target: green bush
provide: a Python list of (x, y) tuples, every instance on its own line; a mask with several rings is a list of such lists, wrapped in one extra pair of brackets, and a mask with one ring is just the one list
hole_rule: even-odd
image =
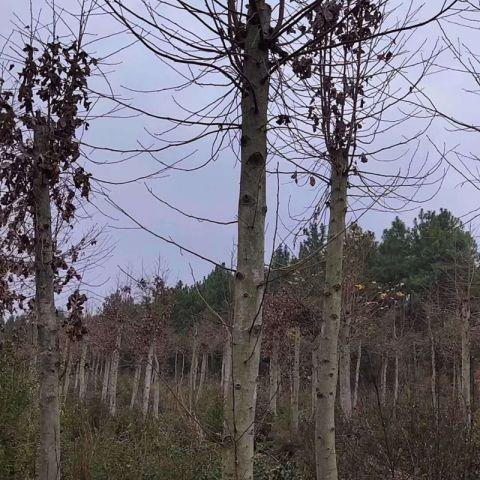
[(0, 479), (5, 480), (28, 480), (33, 478), (34, 472), (35, 445), (36, 431), (36, 410), (34, 406), (34, 395), (35, 387), (29, 369), (29, 365), (17, 357), (11, 344), (7, 342), (0, 347)]
[(63, 440), (64, 476), (65, 480), (171, 480), (175, 479), (190, 480), (216, 480), (220, 478), (218, 450), (215, 445), (205, 440), (199, 440), (188, 426), (186, 421), (177, 414), (164, 414), (156, 421), (150, 418), (145, 422), (128, 412), (121, 412), (117, 418), (111, 419), (98, 404), (87, 409), (73, 405), (66, 410), (63, 421), (64, 429)]

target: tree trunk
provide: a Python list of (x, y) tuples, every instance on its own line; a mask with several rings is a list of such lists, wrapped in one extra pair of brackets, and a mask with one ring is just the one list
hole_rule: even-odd
[[(90, 365), (88, 371), (89, 371), (88, 380), (92, 385), (92, 390), (95, 391), (95, 381), (97, 365), (97, 359), (96, 355), (92, 349), (92, 351), (90, 357), (91, 358)], [(87, 391), (88, 389), (88, 382), (87, 384)]]
[(352, 412), (352, 403), (351, 380), (351, 363), (350, 340), (350, 318), (347, 316), (342, 323), (340, 330), (339, 345), (339, 386), (340, 406), (345, 417), (345, 418), (350, 419)]
[(86, 365), (87, 351), (87, 347), (86, 338), (82, 338), (82, 344), (81, 353), (79, 365), (79, 399), (81, 402), (85, 402), (86, 390), (86, 377), (85, 373)]
[(413, 345), (413, 370), (414, 376), (413, 374), (414, 380), (414, 384), (416, 385), (418, 381), (418, 358), (417, 351), (415, 343)]
[(93, 384), (94, 394), (96, 395), (98, 387), (98, 380), (101, 374), (101, 358), (99, 353), (97, 351), (96, 356), (96, 360), (94, 372), (94, 377)]
[(328, 238), (325, 255), (326, 264), (323, 312), (323, 325), (319, 336), (318, 353), (319, 357), (315, 436), (316, 472), (317, 480), (337, 480), (338, 476), (335, 445), (335, 405), (336, 389), (338, 378), (338, 341), (342, 304), (343, 256), (345, 229), (345, 219), (347, 207), (347, 170), (348, 162), (345, 152), (336, 152), (331, 158), (330, 200)]
[(435, 418), (438, 423), (438, 404), (437, 389), (436, 380), (437, 376), (436, 365), (436, 358), (435, 345), (433, 333), (431, 326), (431, 322), (430, 317), (427, 317), (429, 337), (430, 337), (431, 357), (431, 385), (432, 405)]
[(461, 371), (461, 367), (459, 364), (457, 367), (457, 397), (458, 401), (462, 406), (463, 409), (463, 399), (462, 384), (461, 375), (462, 375)]
[(160, 389), (160, 379), (159, 364), (157, 356), (155, 354), (154, 359), (153, 385), (153, 403), (152, 407), (153, 413), (153, 417), (158, 420), (159, 415), (159, 411)]
[(208, 362), (208, 356), (207, 352), (204, 352), (202, 356), (201, 370), (199, 383), (196, 395), (195, 404), (198, 404), (199, 401), (203, 392), (203, 390), (205, 382), (206, 375)]
[(462, 301), (461, 310), (461, 381), (462, 401), (467, 425), (471, 424), (471, 356), (470, 324), (470, 316), (471, 318), (470, 310), (469, 299)]
[(455, 358), (453, 362), (452, 375), (452, 399), (456, 404), (457, 396), (457, 363)]
[(152, 342), (149, 348), (148, 354), (147, 355), (147, 359), (145, 371), (144, 386), (143, 396), (142, 413), (144, 419), (146, 418), (148, 411), (150, 395), (152, 374), (154, 354), (154, 343)]
[(39, 397), (39, 447), (38, 452), (39, 480), (60, 480), (60, 405), (59, 382), (59, 365), (60, 361), (58, 325), (54, 301), (54, 273), (52, 268), (54, 255), (53, 248), (51, 206), (50, 201), (48, 156), (44, 153), (48, 151), (48, 127), (36, 125), (34, 133), (34, 176), (33, 180), (35, 253), (35, 304), (37, 317), (39, 353), (38, 359)]
[(87, 392), (88, 390), (88, 385), (90, 380), (91, 374), (91, 366), (89, 362), (88, 349), (87, 350), (87, 355), (86, 359), (84, 377), (85, 375), (85, 388)]
[(232, 354), (232, 367), (234, 383), (226, 402), (225, 414), (227, 428), (225, 432), (223, 459), (223, 480), (253, 480), (254, 437), (258, 371), (260, 358), (263, 292), (264, 288), (264, 267), (266, 195), (267, 119), (269, 88), (269, 68), (268, 48), (261, 43), (270, 30), (271, 7), (262, 0), (250, 1), (245, 30), (245, 47), (243, 61), (243, 89), (241, 101), (242, 122), (241, 143), (241, 168), (237, 226), (238, 230), (237, 261), (235, 279)]
[(312, 350), (312, 354), (311, 387), (311, 412), (312, 418), (315, 418), (316, 404), (317, 393), (318, 383), (318, 352), (315, 344)]
[(98, 380), (103, 379), (103, 373), (105, 365), (105, 362), (100, 353), (98, 355), (99, 359), (98, 360)]
[(102, 402), (106, 403), (108, 394), (108, 389), (109, 375), (111, 359), (108, 355), (105, 359), (104, 363), (103, 376), (103, 381), (101, 398)]
[(135, 369), (133, 382), (132, 389), (132, 393), (130, 405), (130, 409), (133, 410), (135, 406), (135, 403), (138, 391), (141, 373), (141, 363), (140, 359), (137, 359), (135, 365)]
[(116, 412), (117, 388), (118, 371), (121, 341), (121, 332), (119, 325), (115, 344), (115, 349), (112, 354), (110, 369), (108, 392), (109, 398), (109, 411), (110, 415), (115, 416)]
[(224, 347), (223, 362), (224, 366), (223, 379), (222, 391), (224, 404), (226, 404), (228, 396), (230, 392), (231, 388), (232, 375), (231, 364), (232, 357), (231, 350), (231, 337), (230, 332), (227, 332)]
[(220, 389), (222, 393), (224, 388), (225, 370), (225, 361), (226, 363), (225, 354), (225, 346), (222, 353), (221, 373), (220, 384)]
[(37, 323), (36, 314), (30, 315), (31, 321), (31, 326), (30, 324), (32, 336), (32, 354), (30, 366), (32, 374), (36, 375), (37, 368), (38, 354), (38, 327)]
[(185, 371), (185, 355), (182, 351), (182, 362), (181, 373), (179, 383), (179, 390), (180, 390), (183, 384), (183, 382)]
[(354, 395), (353, 398), (353, 409), (356, 409), (358, 404), (359, 392), (359, 382), (360, 372), (362, 353), (362, 344), (360, 341), (359, 344), (357, 353), (357, 357), (355, 373)]
[(67, 349), (67, 353), (65, 362), (66, 362), (65, 366), (64, 381), (62, 394), (63, 398), (63, 403), (65, 404), (67, 396), (68, 396), (69, 387), (71, 372), (71, 368), (72, 362), (70, 345), (68, 345)]
[(178, 349), (175, 350), (174, 367), (174, 383), (177, 388), (178, 382)]
[(296, 326), (294, 330), (294, 356), (292, 376), (292, 386), (291, 409), (291, 429), (293, 434), (297, 434), (299, 427), (299, 400), (300, 378), (300, 357), (301, 335), (300, 327)]
[(394, 388), (393, 405), (396, 406), (398, 402), (399, 392), (399, 355), (397, 350), (395, 353), (394, 375)]
[(388, 357), (386, 353), (385, 352), (382, 356), (381, 374), (380, 397), (381, 403), (382, 405), (386, 405), (387, 388), (387, 381), (388, 361)]
[(197, 379), (198, 365), (198, 353), (197, 334), (196, 327), (194, 330), (192, 348), (192, 354), (190, 366), (189, 379), (189, 407), (190, 411), (193, 411)]
[(274, 343), (273, 345), (269, 363), (269, 378), (270, 382), (269, 395), (269, 410), (274, 417), (278, 416), (277, 415), (278, 391), (279, 384), (278, 380), (279, 376), (278, 355), (278, 341), (274, 339)]
[[(393, 398), (394, 416), (396, 412), (395, 408), (397, 404), (398, 400), (399, 390), (399, 356), (398, 347), (397, 324), (397, 310), (395, 307), (393, 310), (393, 339), (395, 343), (394, 369), (394, 387)], [(405, 307), (402, 301), (400, 307), (400, 311), (401, 317), (404, 321)]]
[(79, 387), (79, 368), (80, 362), (77, 362), (75, 366), (75, 375), (74, 388), (75, 393)]

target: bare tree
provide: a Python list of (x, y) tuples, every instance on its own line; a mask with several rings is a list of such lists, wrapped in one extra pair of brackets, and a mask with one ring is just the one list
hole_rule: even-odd
[[(317, 479), (336, 480), (338, 476), (335, 447), (335, 402), (338, 377), (339, 339), (342, 311), (343, 270), (345, 235), (349, 221), (347, 212), (357, 200), (361, 202), (354, 214), (360, 215), (371, 208), (388, 208), (388, 201), (393, 199), (406, 205), (413, 200), (415, 192), (438, 167), (439, 163), (426, 169), (422, 159), (413, 173), (412, 164), (415, 160), (415, 150), (404, 173), (365, 169), (364, 165), (373, 161), (380, 161), (388, 152), (418, 142), (428, 127), (428, 120), (418, 131), (407, 137), (381, 146), (376, 143), (382, 134), (391, 135), (393, 129), (415, 116), (416, 105), (406, 112), (399, 108), (429, 70), (437, 51), (436, 47), (427, 58), (420, 60), (413, 55), (406, 55), (403, 46), (406, 40), (403, 32), (416, 27), (411, 11), (390, 30), (386, 25), (393, 3), (380, 1), (349, 2), (345, 3), (332, 1), (318, 7), (309, 18), (308, 35), (314, 48), (304, 50), (304, 55), (292, 62), (293, 74), (300, 80), (295, 87), (291, 86), (282, 123), (287, 119), (297, 127), (289, 129), (293, 139), (290, 154), (301, 164), (303, 172), (297, 167), (292, 177), (296, 183), (305, 175), (313, 186), (318, 179), (325, 185), (324, 192), (314, 210), (314, 218), (324, 214), (328, 217), (328, 236), (325, 248), (325, 277), (320, 335), (318, 341), (316, 432), (315, 436)], [(415, 76), (399, 87), (405, 80), (407, 70), (414, 65), (418, 67)], [(342, 361), (349, 363), (346, 352), (348, 337), (343, 334)], [(396, 119), (387, 121), (388, 113), (393, 110), (400, 114)], [(342, 379), (341, 390), (350, 389), (345, 375)], [(344, 406), (347, 413), (351, 410), (350, 392)], [(298, 114), (303, 110), (304, 116)]]
[[(88, 111), (90, 104), (86, 88), (87, 81), (95, 62), (83, 49), (83, 40), (88, 12), (88, 8), (80, 13), (76, 37), (61, 42), (55, 33), (55, 25), (49, 32), (51, 37), (43, 42), (33, 24), (27, 34), (21, 34), (20, 44), (13, 43), (11, 59), (22, 66), (19, 84), (14, 81), (13, 63), (2, 81), (0, 107), (0, 144), (2, 163), (0, 174), (2, 211), (0, 222), (2, 230), (2, 251), (9, 253), (11, 275), (27, 278), (33, 274), (35, 281), (35, 305), (39, 352), (38, 359), (40, 423), (38, 459), (40, 480), (58, 480), (60, 476), (59, 324), (54, 299), (67, 283), (80, 277), (70, 262), (79, 256), (79, 246), (74, 245), (62, 252), (62, 226), (72, 224), (76, 209), (76, 197), (88, 198), (90, 190), (90, 177), (78, 162), (80, 155), (77, 133), (86, 120), (82, 110)], [(68, 302), (72, 309), (82, 310), (85, 297), (77, 292)], [(77, 322), (80, 315), (74, 314), (71, 327), (81, 335), (81, 326)]]
[[(321, 3), (317, 1), (288, 3), (282, 0), (272, 7), (263, 0), (252, 0), (248, 5), (232, 0), (225, 3), (214, 1), (201, 2), (158, 1), (155, 7), (143, 0), (139, 8), (131, 7), (127, 1), (106, 0), (106, 9), (120, 21), (134, 38), (158, 58), (177, 70), (183, 79), (179, 89), (211, 87), (221, 93), (202, 108), (179, 107), (186, 113), (183, 118), (156, 114), (130, 105), (111, 95), (107, 95), (111, 100), (142, 114), (168, 124), (163, 133), (154, 137), (164, 142), (157, 148), (140, 148), (129, 150), (106, 148), (121, 153), (149, 153), (162, 165), (160, 172), (181, 169), (176, 163), (168, 165), (158, 157), (161, 152), (212, 139), (211, 153), (203, 165), (217, 158), (225, 148), (232, 145), (240, 161), (240, 184), (237, 219), (238, 238), (235, 276), (234, 313), (231, 340), (232, 363), (230, 388), (225, 403), (225, 422), (223, 474), (225, 479), (249, 480), (253, 478), (254, 433), (257, 381), (262, 329), (262, 306), (265, 290), (265, 246), (266, 186), (269, 120), (275, 119), (279, 125), (291, 129), (290, 116), (284, 114), (287, 93), (290, 88), (288, 71), (301, 72), (306, 56), (328, 51), (337, 43), (335, 28), (358, 29), (358, 6), (349, 3), (342, 15), (327, 19), (328, 26), (319, 28), (317, 23), (324, 16), (331, 17), (330, 9), (335, 2)], [(346, 201), (347, 177), (351, 153), (335, 139), (330, 146), (332, 196), (330, 202), (329, 258), (341, 259)], [(327, 261), (328, 299), (325, 303), (325, 318), (333, 318), (340, 307), (337, 288), (341, 265)], [(379, 38), (383, 32), (375, 24), (375, 28), (362, 27), (360, 37), (339, 39), (341, 49), (345, 44), (350, 55), (358, 41)], [(137, 225), (164, 241), (201, 258), (219, 264), (140, 223), (123, 208), (111, 202)], [(335, 342), (323, 350), (333, 366), (336, 349), (335, 323), (328, 323), (325, 334)], [(183, 212), (164, 201), (150, 191), (155, 199), (186, 217), (223, 224), (232, 222), (221, 222)], [(454, 3), (443, 5), (433, 19), (445, 12)], [(403, 24), (390, 30), (393, 34), (405, 28)], [(351, 132), (357, 131), (359, 119), (355, 119)], [(321, 83), (321, 89), (330, 97), (330, 90)], [(374, 23), (379, 20), (375, 15), (366, 22)], [(173, 128), (176, 139), (168, 138)], [(188, 139), (178, 139), (181, 131)], [(278, 151), (270, 143), (270, 153)], [(331, 431), (330, 419), (326, 428)], [(307, 37), (314, 31), (314, 38)]]

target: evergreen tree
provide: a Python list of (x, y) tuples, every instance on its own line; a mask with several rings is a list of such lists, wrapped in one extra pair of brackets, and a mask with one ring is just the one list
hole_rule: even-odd
[(437, 286), (441, 282), (447, 282), (453, 275), (453, 270), (465, 267), (473, 262), (476, 256), (476, 243), (459, 219), (455, 217), (447, 209), (441, 209), (439, 213), (432, 211), (421, 211), (418, 217), (414, 222), (411, 241), (412, 257), (411, 273), (409, 281), (413, 289), (420, 291)]
[(227, 313), (230, 307), (232, 296), (233, 287), (232, 282), (232, 276), (229, 271), (216, 265), (214, 270), (205, 278), (199, 288), (200, 291), (205, 301), (203, 301), (203, 306), (206, 307), (205, 302), (218, 313), (222, 315)]
[(326, 239), (326, 229), (325, 225), (321, 224), (320, 225), (315, 222), (311, 222), (308, 227), (303, 230), (303, 232), (305, 239), (301, 242), (299, 250), (299, 259), (303, 259), (309, 256), (314, 255), (318, 255), (319, 259), (323, 254), (323, 249), (325, 245)]
[(378, 248), (376, 253), (372, 258), (371, 274), (376, 281), (386, 286), (392, 287), (408, 283), (411, 275), (412, 255), (412, 245), (411, 232), (400, 218), (396, 217), (392, 223), (391, 227), (383, 231), (382, 240)]
[(270, 271), (266, 277), (268, 280), (268, 289), (269, 293), (274, 293), (278, 291), (284, 283), (288, 281), (290, 276), (288, 272), (284, 269), (292, 263), (292, 257), (290, 251), (286, 245), (280, 244), (273, 253), (270, 267)]

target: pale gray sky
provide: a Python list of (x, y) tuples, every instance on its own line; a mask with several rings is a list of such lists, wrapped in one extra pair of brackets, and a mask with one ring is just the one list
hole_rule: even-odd
[[(146, 232), (124, 227), (132, 227), (132, 223), (99, 199), (95, 200), (113, 219), (92, 210), (95, 222), (109, 226), (108, 234), (116, 246), (112, 256), (88, 280), (94, 282), (108, 282), (96, 290), (101, 294), (115, 285), (119, 265), (136, 273), (152, 271), (158, 258), (168, 266), (170, 283), (180, 279), (187, 282), (192, 281), (191, 266), (197, 280), (211, 270), (211, 265), (159, 240)], [(145, 189), (143, 181), (132, 184), (108, 187), (111, 198), (152, 230), (216, 261), (230, 263), (236, 235), (235, 225), (221, 226), (185, 218), (156, 201)], [(173, 172), (148, 184), (156, 194), (182, 210), (203, 217), (226, 221), (235, 219), (239, 178), (239, 169), (231, 153), (225, 152), (217, 161), (196, 172)], [(177, 82), (178, 76), (140, 46), (132, 46), (114, 58), (115, 64), (108, 68), (110, 82), (115, 92), (131, 99), (131, 103), (161, 115), (179, 111), (170, 94), (143, 94), (127, 91), (123, 87), (146, 90), (162, 88)], [(475, 86), (463, 75), (447, 72), (441, 72), (424, 80), (422, 87), (441, 109), (465, 120), (474, 122), (479, 110), (479, 97), (465, 93), (464, 89), (471, 89)], [(138, 140), (144, 144), (153, 143), (146, 130), (157, 132), (165, 125), (151, 119), (137, 117), (125, 119), (100, 118), (93, 122), (85, 140), (90, 143), (120, 148), (135, 148)], [(451, 168), (440, 192), (431, 200), (422, 205), (425, 209), (449, 208), (458, 217), (480, 206), (480, 193), (470, 185), (462, 184), (462, 177)], [(314, 197), (314, 189), (309, 186), (295, 186), (287, 177), (280, 180), (281, 218), (287, 229), (281, 225), (277, 239), (284, 237), (288, 228), (296, 227), (288, 212), (300, 212), (309, 205)], [(93, 173), (98, 178), (119, 181), (141, 176), (158, 168), (158, 164), (146, 154), (122, 164), (92, 167)], [(478, 142), (475, 134), (447, 131), (441, 122), (436, 122), (429, 131), (429, 137), (439, 149), (456, 147), (459, 151), (475, 153)], [(0, 33), (6, 37), (11, 29), (14, 12), (28, 21), (29, 0), (2, 0), (2, 15), (0, 19)], [(362, 216), (360, 225), (379, 234), (389, 225), (395, 214), (371, 211)], [(271, 251), (276, 194), (276, 178), (269, 178), (269, 209), (267, 237), (268, 250)], [(176, 99), (188, 106), (215, 97), (215, 92), (197, 89), (182, 94)], [(119, 29), (112, 18), (103, 17), (92, 20), (89, 32), (101, 36)], [(131, 41), (125, 34), (98, 43), (98, 56), (115, 50)], [(461, 36), (474, 50), (477, 46), (478, 32), (449, 25), (449, 31), (454, 38)], [(208, 155), (208, 142), (202, 142), (186, 164), (190, 166), (201, 163)], [(430, 163), (439, 158), (424, 138), (416, 161), (421, 163), (429, 151)], [(439, 30), (433, 25), (418, 35), (416, 42), (426, 35), (430, 46), (439, 35)], [(91, 157), (96, 160), (119, 160), (117, 155), (104, 152), (93, 152)], [(170, 163), (182, 156), (180, 152), (172, 151), (162, 154), (161, 160)], [(442, 4), (440, 0), (433, 0), (427, 5), (430, 12)], [(43, 0), (33, 0), (34, 11), (42, 7), (47, 13)], [(413, 211), (401, 215), (409, 223), (420, 206)], [(77, 4), (76, 0), (64, 0), (63, 4), (74, 10)], [(427, 189), (420, 196), (428, 197), (431, 190)], [(99, 104), (97, 113), (107, 108)], [(448, 61), (448, 56), (442, 56), (442, 62)], [(105, 84), (99, 84), (98, 88), (105, 89)], [(402, 133), (397, 130), (394, 134), (400, 137)]]

